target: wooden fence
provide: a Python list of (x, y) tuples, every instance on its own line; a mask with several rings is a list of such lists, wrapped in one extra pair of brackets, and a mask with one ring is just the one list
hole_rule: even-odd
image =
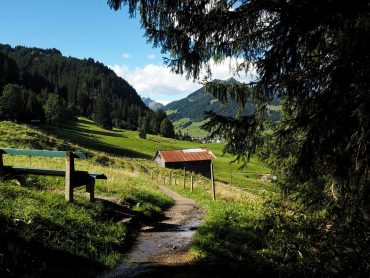
[(135, 162), (140, 168), (142, 172), (148, 175), (153, 179), (157, 179), (158, 180), (163, 181), (163, 184), (173, 184), (177, 185), (180, 180), (184, 181), (183, 182), (183, 188), (186, 189), (187, 180), (190, 179), (190, 191), (193, 192), (195, 184), (197, 180), (203, 180), (203, 182), (210, 184), (211, 190), (211, 195), (213, 200), (216, 200), (216, 188), (214, 176), (214, 170), (212, 162), (210, 168), (211, 175), (210, 179), (199, 175), (195, 175), (193, 172), (188, 172), (186, 168), (183, 169), (182, 174), (179, 174), (177, 170), (176, 172), (170, 171), (168, 174), (163, 171), (159, 171), (157, 172), (153, 170), (139, 162), (140, 161), (135, 160)]

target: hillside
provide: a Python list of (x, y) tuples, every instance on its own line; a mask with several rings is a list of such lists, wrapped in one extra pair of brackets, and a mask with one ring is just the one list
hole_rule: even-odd
[(159, 133), (159, 127), (163, 118), (155, 116), (153, 111), (149, 110), (142, 101), (133, 87), (103, 64), (92, 59), (80, 59), (63, 56), (59, 50), (52, 49), (29, 48), (18, 46), (14, 48), (8, 45), (0, 44), (0, 119), (6, 119), (21, 122), (27, 122), (31, 119), (45, 121), (55, 126), (75, 116), (85, 116), (98, 122), (100, 126), (108, 129), (113, 126), (135, 130), (139, 128), (154, 133)]
[[(238, 106), (234, 100), (229, 99), (226, 105), (223, 104), (210, 94), (206, 92), (205, 87), (202, 87), (185, 98), (170, 103), (164, 107), (164, 111), (165, 111), (177, 130), (195, 137), (205, 137), (208, 133), (199, 127), (204, 123), (204, 112), (208, 111), (212, 111), (223, 116), (232, 117), (236, 117)], [(270, 107), (269, 114), (270, 119), (277, 120), (279, 116), (278, 102), (274, 102)], [(254, 103), (250, 100), (244, 109), (240, 114), (243, 115), (248, 115), (254, 112)], [(238, 81), (232, 78), (223, 81), (224, 83), (229, 84), (237, 83)]]
[(99, 150), (108, 153), (121, 156), (126, 156), (134, 158), (142, 158), (151, 159), (157, 150), (168, 150), (190, 148), (208, 147), (215, 154), (217, 158), (214, 162), (216, 179), (228, 183), (232, 180), (232, 185), (248, 188), (263, 188), (270, 187), (271, 190), (275, 190), (272, 186), (260, 181), (261, 174), (271, 173), (267, 168), (254, 157), (244, 170), (238, 169), (241, 165), (237, 163), (229, 164), (235, 158), (229, 154), (222, 155), (223, 151), (223, 145), (218, 143), (212, 143), (204, 144), (193, 142), (176, 140), (148, 134), (146, 139), (140, 139), (138, 131), (133, 131), (114, 128), (113, 130), (107, 131), (101, 128), (91, 121), (85, 118), (81, 118), (76, 121), (71, 122), (58, 128), (43, 127), (48, 133), (85, 147)]
[[(237, 104), (235, 101), (229, 100), (229, 103), (225, 106), (210, 94), (206, 92), (204, 86), (189, 95), (186, 98), (176, 101), (170, 103), (165, 106), (164, 109), (168, 113), (170, 121), (176, 121), (183, 118), (188, 118), (192, 121), (200, 121), (204, 119), (204, 111), (209, 111), (211, 110), (217, 113), (225, 116), (234, 117), (236, 113), (237, 109)], [(253, 104), (248, 104), (242, 114), (248, 114), (252, 113), (253, 109)], [(237, 82), (235, 79), (231, 78), (223, 82), (230, 84)]]
[(164, 107), (164, 105), (153, 100), (148, 97), (148, 98), (143, 97), (141, 98), (145, 105), (149, 108), (154, 111), (156, 111), (160, 109), (163, 109)]

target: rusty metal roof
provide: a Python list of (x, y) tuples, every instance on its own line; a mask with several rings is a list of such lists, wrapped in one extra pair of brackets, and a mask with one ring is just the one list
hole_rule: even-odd
[(197, 148), (199, 149), (195, 149), (173, 150), (161, 150), (157, 152), (162, 158), (165, 162), (176, 162), (193, 161), (197, 161), (212, 160), (216, 158), (214, 154), (206, 148)]

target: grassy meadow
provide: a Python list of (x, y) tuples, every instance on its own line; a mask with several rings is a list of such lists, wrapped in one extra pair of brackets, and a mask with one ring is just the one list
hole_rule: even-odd
[[(307, 214), (289, 202), (279, 202), (274, 183), (259, 182), (259, 174), (269, 171), (255, 159), (240, 173), (234, 164), (232, 185), (221, 181), (229, 182), (230, 161), (232, 157), (228, 155), (222, 156), (222, 144), (209, 144), (201, 145), (189, 142), (183, 142), (149, 135), (147, 140), (138, 138), (137, 132), (114, 129), (110, 131), (102, 130), (89, 120), (82, 120), (57, 129), (36, 130), (9, 122), (0, 122), (0, 147), (65, 150), (68, 145), (74, 150), (88, 152), (88, 160), (76, 160), (76, 169), (107, 174), (108, 181), (98, 180), (96, 184), (96, 203), (90, 204), (83, 188), (75, 190), (75, 203), (64, 202), (64, 179), (52, 177), (27, 177), (27, 186), (20, 187), (13, 181), (0, 181), (0, 276), (26, 276), (30, 273), (36, 277), (73, 276), (94, 276), (104, 270), (112, 268), (124, 259), (124, 253), (139, 227), (160, 218), (164, 210), (173, 204), (172, 200), (159, 191), (158, 185), (165, 184), (179, 193), (197, 201), (206, 212), (204, 222), (196, 231), (190, 253), (193, 264), (186, 266), (158, 268), (158, 277), (164, 273), (187, 273), (196, 277), (214, 276), (223, 277), (231, 273), (236, 277), (244, 277), (248, 275), (291, 276), (313, 273), (326, 273), (328, 267), (338, 267), (335, 261), (328, 264), (321, 257), (332, 256), (330, 244), (320, 248), (325, 252), (309, 247), (318, 244), (325, 244), (326, 231), (322, 228), (322, 215)], [(216, 175), (216, 201), (212, 201), (210, 181), (200, 176), (194, 176), (194, 191), (190, 191), (190, 174), (186, 177), (184, 189), (182, 171), (173, 171), (160, 167), (149, 158), (158, 149), (190, 148), (208, 146), (218, 157), (215, 163)], [(13, 165), (64, 169), (65, 159), (4, 155), (4, 165)], [(316, 239), (302, 237), (303, 232), (315, 228)], [(140, 165), (144, 165), (155, 173), (152, 179)], [(140, 158), (121, 157), (128, 154), (135, 155)], [(168, 177), (171, 172), (172, 182)]]
[(181, 126), (184, 124), (192, 120), (189, 118), (183, 118), (174, 122), (173, 123), (174, 127), (177, 132), (180, 131), (183, 133), (186, 133), (193, 137), (206, 137), (208, 133), (208, 132), (200, 128), (206, 121), (207, 120), (200, 121), (198, 122), (192, 121), (192, 124), (184, 128)]
[(254, 156), (244, 169), (240, 170), (241, 163), (229, 163), (235, 159), (229, 154), (223, 154), (223, 145), (218, 143), (213, 143), (203, 144), (195, 142), (183, 141), (176, 140), (148, 134), (146, 139), (139, 138), (137, 131), (123, 130), (121, 129), (105, 130), (99, 127), (89, 119), (81, 118), (79, 120), (68, 124), (58, 128), (44, 128), (47, 132), (65, 140), (93, 149), (98, 149), (104, 152), (117, 155), (130, 157), (151, 159), (155, 154), (157, 150), (169, 150), (178, 149), (207, 147), (215, 154), (217, 158), (214, 162), (215, 178), (220, 181), (248, 189), (255, 190), (266, 190), (275, 191), (274, 185), (260, 181), (260, 175), (270, 173), (269, 169), (259, 162)]
[[(75, 203), (67, 204), (64, 200), (64, 179), (52, 177), (27, 177), (27, 187), (17, 187), (14, 181), (2, 182), (0, 188), (0, 220), (2, 224), (0, 231), (0, 246), (6, 259), (0, 260), (0, 270), (8, 269), (10, 275), (23, 276), (29, 268), (37, 276), (72, 275), (93, 276), (105, 269), (112, 268), (123, 259), (123, 254), (137, 228), (148, 221), (152, 221), (162, 215), (163, 210), (171, 206), (172, 201), (157, 189), (157, 185), (165, 183), (174, 190), (197, 201), (206, 211), (205, 221), (196, 233), (193, 246), (190, 253), (193, 261), (190, 272), (205, 274), (212, 268), (216, 275), (218, 271), (231, 271), (239, 273), (263, 273), (272, 267), (262, 252), (264, 242), (260, 225), (265, 200), (274, 195), (274, 184), (259, 182), (259, 174), (269, 171), (254, 158), (244, 171), (239, 171), (237, 165), (230, 165), (231, 155), (222, 156), (222, 144), (198, 144), (190, 142), (183, 142), (151, 135), (145, 140), (139, 138), (137, 132), (115, 129), (111, 131), (102, 130), (86, 118), (80, 120), (58, 129), (50, 128), (40, 131), (9, 122), (0, 122), (0, 146), (6, 147), (65, 150), (67, 145), (76, 150), (88, 152), (88, 160), (75, 159), (76, 169), (105, 174), (109, 177), (107, 181), (98, 180), (96, 184), (97, 201), (93, 204), (88, 202), (88, 197), (83, 189), (75, 189)], [(205, 146), (210, 148), (218, 158), (215, 162), (216, 184), (216, 202), (212, 201), (210, 181), (200, 176), (194, 175), (194, 191), (190, 193), (190, 176), (187, 177), (184, 190), (182, 171), (172, 171), (172, 178), (176, 177), (177, 181), (169, 183), (168, 176), (171, 170), (160, 167), (150, 159), (157, 149), (192, 148)], [(62, 169), (66, 166), (64, 159), (4, 155), (4, 165), (14, 165)], [(153, 178), (145, 173), (140, 164), (157, 173)], [(233, 171), (232, 187), (222, 181), (230, 182), (229, 172)], [(121, 155), (135, 155), (140, 158), (121, 157)], [(67, 263), (67, 268), (60, 264), (61, 259)], [(79, 272), (74, 272), (78, 265)]]

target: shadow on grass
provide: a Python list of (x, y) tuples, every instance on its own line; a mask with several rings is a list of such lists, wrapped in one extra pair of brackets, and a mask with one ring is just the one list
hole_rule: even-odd
[(94, 199), (99, 202), (103, 205), (104, 210), (102, 215), (100, 217), (102, 218), (111, 220), (115, 222), (123, 222), (127, 221), (139, 223), (140, 220), (142, 216), (139, 212), (134, 211), (127, 207), (111, 201), (104, 199), (98, 198)]
[(72, 121), (68, 122), (68, 124), (66, 124), (62, 125), (62, 127), (67, 129), (71, 129), (75, 131), (91, 134), (102, 135), (104, 136), (115, 137), (127, 138), (127, 136), (122, 135), (124, 134), (119, 134), (115, 132), (107, 130), (108, 131), (91, 130), (93, 129), (86, 128), (82, 128), (78, 126), (78, 123), (83, 123), (91, 125), (92, 124), (85, 120), (78, 120), (78, 122)]
[(0, 263), (0, 277), (89, 277), (95, 277), (95, 274), (107, 268), (103, 265), (95, 260), (80, 256), (61, 250), (54, 249), (47, 245), (47, 243), (32, 239), (26, 239), (20, 235), (14, 222), (14, 220), (8, 219), (0, 214), (0, 248), (1, 252)]
[[(278, 275), (271, 264), (259, 253), (263, 248), (262, 240), (263, 236), (261, 230), (252, 226), (242, 227), (232, 220), (229, 221), (225, 216), (225, 218), (209, 222), (199, 228), (195, 237), (194, 243), (194, 247), (207, 256), (205, 260), (198, 263), (200, 274), (213, 273), (213, 277), (229, 277), (231, 273), (233, 277), (250, 277), (263, 276), (274, 277)], [(197, 274), (197, 268), (192, 269), (190, 266), (190, 270)], [(194, 275), (194, 277), (203, 277)]]
[[(151, 156), (138, 152), (131, 150), (118, 147), (113, 146), (95, 138), (81, 129), (77, 130), (66, 127), (61, 128), (53, 128), (49, 126), (42, 126), (42, 130), (50, 134), (75, 144), (77, 144), (83, 147), (100, 151), (115, 155), (136, 158), (151, 158)], [(123, 138), (125, 136), (119, 136)], [(111, 132), (106, 132), (109, 134)], [(111, 136), (110, 134), (106, 136)]]

